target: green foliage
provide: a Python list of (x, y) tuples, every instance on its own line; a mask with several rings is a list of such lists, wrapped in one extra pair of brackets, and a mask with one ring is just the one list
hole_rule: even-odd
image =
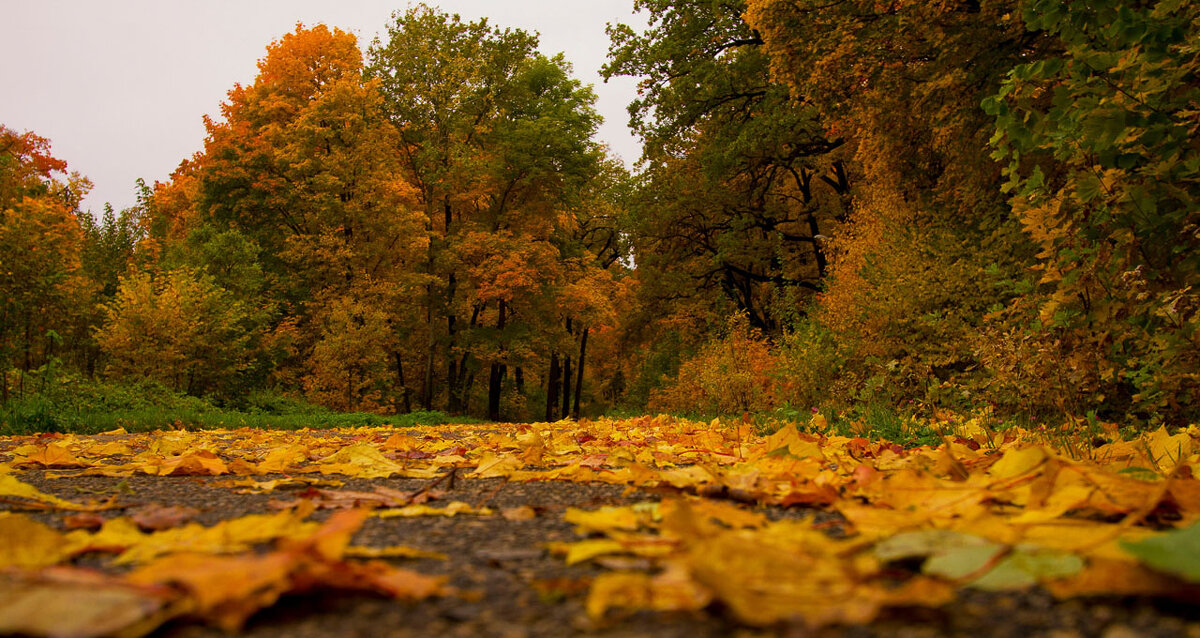
[(297, 398), (261, 390), (242, 397), (236, 402), (221, 406), (217, 401), (179, 393), (153, 381), (126, 383), (89, 380), (75, 374), (56, 374), (39, 384), (41, 391), (0, 406), (0, 435), (32, 434), (42, 432), (96, 433), (122, 428), (130, 432), (164, 430), (183, 427), (204, 429), (244, 427), (286, 429), (379, 426), (403, 427), (472, 421), (462, 417), (452, 417), (440, 412), (420, 412), (383, 416), (377, 414), (336, 412)]
[(814, 109), (795, 104), (785, 86), (772, 82), (761, 37), (742, 21), (743, 2), (641, 0), (635, 6), (650, 20), (649, 28), (640, 34), (628, 25), (609, 26), (610, 60), (602, 71), (607, 78), (622, 75), (639, 77), (639, 98), (629, 105), (631, 127), (644, 141), (643, 169), (636, 193), (628, 200), (627, 222), (643, 286), (639, 294), (660, 313), (684, 314), (698, 307), (708, 314), (709, 329), (719, 328), (728, 312), (744, 312), (753, 326), (775, 336), (795, 312), (821, 285), (828, 258), (821, 233), (830, 234), (844, 210), (848, 184), (834, 152), (843, 142), (823, 133)]
[[(996, 121), (995, 158), (1007, 161), (1005, 191), (1013, 197), (1013, 208), (1040, 250), (1037, 288), (1022, 296), (1010, 310), (1010, 350), (1027, 349), (1033, 356), (1058, 348), (1063, 390), (1072, 387), (1073, 404), (1061, 407), (1076, 415), (1093, 405), (1112, 415), (1132, 410), (1144, 418), (1159, 414), (1178, 421), (1200, 417), (1200, 151), (1194, 142), (1200, 135), (1200, 25), (1200, 9), (1193, 3), (1175, 1), (1133, 4), (1113, 0), (1083, 3), (1034, 0), (1026, 3), (1021, 14), (1028, 29), (1048, 33), (1063, 49), (1013, 68), (996, 95), (982, 103)], [(1047, 375), (998, 359), (997, 376), (1011, 385), (1048, 380)]]
[(106, 205), (102, 217), (98, 220), (91, 215), (80, 215), (80, 221), (83, 232), (83, 243), (80, 256), (83, 272), (96, 284), (100, 286), (99, 297), (105, 300), (110, 299), (116, 294), (120, 278), (126, 274), (137, 244), (143, 235), (139, 217), (140, 209), (136, 207), (123, 210), (116, 214), (110, 205)]

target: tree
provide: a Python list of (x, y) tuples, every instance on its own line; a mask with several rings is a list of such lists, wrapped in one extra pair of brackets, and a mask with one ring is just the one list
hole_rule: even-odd
[(813, 108), (794, 103), (786, 87), (771, 81), (762, 37), (743, 22), (743, 2), (640, 0), (635, 8), (649, 13), (650, 28), (642, 35), (626, 25), (610, 26), (610, 61), (604, 69), (605, 76), (627, 75), (641, 78), (638, 98), (630, 106), (630, 125), (645, 141), (643, 183), (631, 203), (630, 223), (639, 270), (648, 273), (643, 290), (658, 305), (685, 297), (699, 297), (718, 317), (730, 309), (745, 313), (754, 327), (776, 335), (818, 289), (827, 271), (828, 255), (823, 241), (844, 214), (849, 185), (837, 151), (843, 141), (825, 134)]
[(393, 410), (387, 399), (390, 394), (390, 385), (387, 381), (391, 371), (390, 349), (382, 346), (394, 338), (389, 321), (389, 313), (382, 309), (352, 298), (341, 298), (324, 305), (320, 316), (321, 332), (310, 357), (305, 387), (309, 397), (318, 403), (344, 411), (378, 411), (382, 409)]
[(1036, 284), (1011, 307), (1010, 351), (1020, 343), (1034, 343), (1041, 366), (1057, 365), (1055, 398), (1023, 385), (1048, 375), (1035, 359), (1021, 362), (998, 356), (993, 361), (1006, 390), (1042, 402), (1068, 401), (1062, 408), (1077, 415), (1089, 406), (1107, 414), (1134, 410), (1144, 418), (1166, 418), (1185, 423), (1200, 415), (1200, 178), (1200, 118), (1196, 117), (1200, 96), (1200, 8), (1183, 2), (1132, 3), (1109, 1), (1082, 3), (1035, 0), (1025, 3), (1020, 12), (1027, 29), (1054, 37), (1063, 48), (1016, 66), (984, 107), (996, 118), (995, 157), (1007, 161), (1005, 191), (1011, 195), (1014, 210), (1039, 250)]
[[(592, 108), (593, 93), (570, 77), (569, 67), (561, 56), (550, 58), (536, 53), (537, 37), (523, 31), (494, 29), (484, 20), (469, 22), (422, 5), (395, 15), (386, 41), (378, 41), (370, 48), (370, 74), (381, 83), (388, 113), (400, 133), (399, 150), (415, 186), (431, 239), (422, 269), (430, 278), (425, 290), (425, 323), (429, 331), (420, 403), (432, 408), (436, 358), (443, 357), (447, 409), (453, 412), (467, 411), (476, 373), (489, 358), (489, 405), (493, 407), (512, 355), (525, 349), (512, 340), (534, 333), (544, 312), (524, 295), (527, 287), (514, 282), (533, 274), (537, 289), (554, 280), (552, 271), (527, 271), (529, 265), (552, 263), (556, 247), (551, 241), (560, 217), (572, 208), (574, 194), (598, 168), (599, 152), (591, 138), (599, 119)], [(507, 270), (499, 273), (479, 269), (484, 262)]]
[(120, 378), (152, 379), (177, 390), (195, 394), (217, 391), (236, 383), (237, 375), (248, 368), (251, 355), (252, 327), (246, 305), (215, 284), (210, 276), (184, 267), (155, 276), (143, 271), (123, 277), (114, 300), (104, 306), (105, 322), (96, 332), (96, 339), (108, 359), (107, 373)]
[[(389, 325), (395, 332), (407, 325), (403, 302), (423, 280), (415, 268), (428, 242), (412, 190), (399, 159), (400, 138), (385, 114), (378, 82), (364, 79), (362, 55), (352, 35), (320, 25), (312, 28), (300, 27), (269, 46), (253, 85), (233, 88), (223, 109), (224, 121), (208, 121), (209, 136), (203, 156), (194, 161), (194, 170), (180, 174), (185, 181), (195, 173), (198, 221), (190, 222), (189, 241), (204, 268), (223, 284), (253, 300), (262, 293), (272, 304), (262, 310), (273, 318), (274, 327), (301, 339), (290, 348), (291, 360), (282, 364), (303, 368), (313, 361), (331, 362), (329, 353), (318, 356), (310, 349), (334, 347), (327, 337), (327, 303), (365, 303), (361, 290), (386, 290), (391, 300)], [(398, 357), (396, 333), (376, 343), (381, 358)], [(262, 276), (230, 257), (235, 254), (254, 254)]]
[(20, 370), (19, 384), (23, 393), (25, 375), (52, 357), (55, 346), (70, 326), (79, 302), (88, 297), (87, 282), (81, 275), (79, 254), (83, 238), (77, 205), (91, 184), (77, 174), (65, 175), (66, 163), (51, 156), (49, 141), (32, 133), (19, 134), (0, 125), (0, 244), (5, 247), (0, 253), (0, 376), (0, 397), (7, 401), (9, 394), (8, 372), (15, 362)]
[(853, 200), (844, 229), (834, 236), (829, 280), (814, 315), (847, 350), (849, 370), (860, 389), (877, 388), (889, 399), (913, 394), (930, 402), (962, 401), (963, 392), (980, 391), (986, 382), (976, 349), (988, 345), (980, 329), (988, 312), (1014, 298), (1013, 281), (1021, 280), (1033, 254), (1000, 190), (999, 167), (985, 151), (992, 127), (979, 102), (996, 90), (1009, 68), (1051, 44), (1039, 33), (1025, 31), (1012, 17), (1016, 1), (913, 2), (749, 0), (745, 19), (761, 35), (774, 78), (789, 89), (794, 101), (815, 107), (826, 131), (844, 139)]

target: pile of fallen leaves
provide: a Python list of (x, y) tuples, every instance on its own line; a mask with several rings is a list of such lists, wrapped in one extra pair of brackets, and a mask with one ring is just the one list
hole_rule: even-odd
[[(284, 595), (322, 589), (361, 591), (415, 601), (434, 596), (471, 596), (438, 578), (396, 566), (394, 560), (423, 554), (409, 547), (367, 548), (353, 546), (353, 537), (368, 517), (472, 514), (518, 519), (534, 512), (492, 510), (441, 499), (441, 482), (502, 477), (510, 481), (600, 482), (651, 491), (662, 498), (626, 506), (565, 512), (581, 538), (547, 545), (570, 565), (594, 560), (608, 569), (592, 582), (585, 608), (596, 621), (620, 610), (723, 610), (743, 625), (766, 626), (785, 621), (819, 625), (868, 623), (887, 607), (944, 606), (964, 587), (1001, 591), (1041, 586), (1057, 596), (1142, 595), (1200, 601), (1200, 482), (1200, 428), (1171, 434), (1164, 428), (1135, 440), (1071, 446), (1069, 454), (1022, 429), (995, 433), (970, 424), (945, 437), (944, 445), (906, 450), (889, 442), (806, 433), (788, 425), (769, 437), (755, 436), (748, 424), (645, 418), (526, 425), (475, 425), (278, 432), (250, 430), (0, 438), (0, 624), (0, 632), (67, 636), (144, 634), (170, 619), (192, 618), (231, 630)], [(40, 470), (44, 479), (81, 476), (219, 476), (229, 490), (264, 492), (293, 487), (271, 513), (255, 514), (206, 527), (189, 521), (187, 508), (138, 508), (116, 496), (89, 503), (44, 493), (20, 477), (28, 469)], [(427, 486), (409, 493), (381, 486), (370, 492), (339, 489), (338, 477), (424, 479)], [(817, 508), (836, 514), (836, 527), (778, 514)], [(312, 517), (318, 508), (335, 512), (319, 522)]]

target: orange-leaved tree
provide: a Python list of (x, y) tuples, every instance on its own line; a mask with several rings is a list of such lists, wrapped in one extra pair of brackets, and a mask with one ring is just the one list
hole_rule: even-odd
[(83, 239), (77, 206), (91, 184), (77, 174), (66, 174), (66, 163), (50, 155), (49, 141), (32, 133), (21, 134), (0, 125), (0, 243), (4, 248), (0, 253), (0, 398), (7, 401), (9, 394), (9, 371), (14, 365), (20, 370), (19, 383), (23, 392), (26, 373), (49, 360), (60, 337), (72, 324), (71, 318), (79, 307), (85, 305), (91, 294), (90, 286), (81, 273), (80, 251)]

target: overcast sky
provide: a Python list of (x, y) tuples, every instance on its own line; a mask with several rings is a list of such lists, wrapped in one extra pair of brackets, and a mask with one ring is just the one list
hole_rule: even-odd
[[(374, 37), (385, 32), (393, 11), (408, 8), (407, 0), (0, 0), (0, 123), (19, 132), (30, 130), (51, 140), (54, 154), (96, 183), (83, 207), (98, 213), (107, 201), (119, 210), (135, 203), (135, 180), (140, 176), (150, 182), (166, 179), (182, 159), (203, 148), (203, 114), (217, 115), (227, 92), (236, 83), (251, 84), (266, 46), (302, 22), (307, 25), (322, 23), (355, 33), (364, 51)], [(604, 84), (597, 71), (605, 60), (608, 42), (604, 29), (606, 22), (641, 24), (632, 12), (633, 0), (444, 0), (426, 3), (471, 20), (486, 16), (493, 25), (539, 31), (543, 54), (564, 53), (582, 82), (593, 84), (598, 95), (597, 107), (606, 120), (598, 136), (628, 163), (636, 161), (641, 149), (628, 131), (625, 107), (635, 95), (634, 80), (623, 77)]]

